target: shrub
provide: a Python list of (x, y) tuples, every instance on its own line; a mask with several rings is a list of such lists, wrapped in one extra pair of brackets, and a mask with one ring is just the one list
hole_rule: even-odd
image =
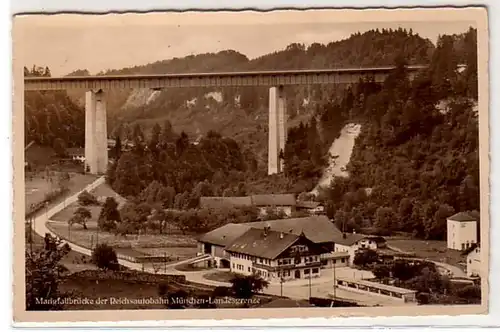
[(117, 256), (115, 250), (107, 244), (99, 244), (92, 253), (92, 261), (98, 268), (110, 270), (118, 270), (119, 266)]
[(234, 294), (237, 298), (242, 298), (246, 299), (251, 298), (254, 294), (259, 292), (268, 287), (269, 282), (263, 279), (259, 276), (253, 275), (245, 276), (237, 275), (230, 281), (232, 284), (232, 290)]
[(97, 198), (93, 195), (89, 193), (89, 192), (85, 190), (78, 195), (78, 201), (80, 205), (84, 206), (93, 205), (97, 205), (99, 204)]

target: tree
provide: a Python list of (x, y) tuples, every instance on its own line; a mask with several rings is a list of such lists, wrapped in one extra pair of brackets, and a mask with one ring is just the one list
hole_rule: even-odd
[(63, 191), (67, 191), (70, 180), (70, 176), (68, 172), (60, 172), (58, 176), (58, 185), (60, 190)]
[(83, 206), (96, 205), (98, 204), (98, 202), (95, 196), (89, 193), (89, 192), (85, 190), (79, 194), (78, 197), (78, 203)]
[(110, 231), (116, 228), (117, 223), (121, 222), (121, 218), (118, 209), (118, 204), (113, 197), (107, 197), (99, 216), (98, 221), (98, 225), (99, 229), (106, 231)]
[(391, 277), (390, 276), (390, 269), (389, 267), (385, 265), (379, 264), (374, 267), (373, 271), (372, 271), (376, 278), (380, 280)]
[(253, 275), (245, 276), (239, 275), (235, 275), (230, 281), (232, 285), (232, 290), (234, 294), (238, 298), (249, 299), (256, 293), (257, 293), (268, 287), (269, 282), (263, 279), (259, 276)]
[(70, 227), (74, 224), (81, 224), (83, 227), (83, 229), (87, 230), (87, 225), (86, 225), (88, 218), (89, 220), (92, 216), (91, 212), (86, 208), (82, 207), (79, 207), (74, 213), (72, 217), (69, 221)]
[(118, 161), (120, 158), (122, 151), (121, 135), (117, 135), (115, 142), (114, 151), (114, 156), (116, 161)]
[(96, 248), (93, 250), (91, 258), (92, 263), (96, 265), (99, 269), (113, 270), (117, 270), (119, 267), (117, 256), (115, 250), (107, 244), (103, 243), (104, 244), (98, 244)]
[(61, 240), (53, 237), (47, 233), (45, 239), (46, 244), (45, 247), (36, 250), (32, 252), (26, 248), (25, 253), (25, 289), (26, 295), (25, 299), (26, 311), (33, 311), (61, 310), (64, 306), (56, 300), (66, 295), (58, 290), (63, 274), (68, 270), (60, 262), (71, 250), (68, 244), (61, 246)]
[(358, 250), (355, 255), (353, 262), (356, 265), (363, 266), (363, 267), (377, 262), (378, 260), (378, 256), (377, 252), (371, 249), (367, 249), (363, 250)]
[(56, 138), (53, 143), (53, 147), (56, 154), (60, 157), (66, 156), (66, 144), (63, 139), (59, 138)]

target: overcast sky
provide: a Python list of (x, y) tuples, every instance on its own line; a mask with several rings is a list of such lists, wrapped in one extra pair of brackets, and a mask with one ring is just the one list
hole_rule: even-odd
[(25, 26), (22, 31), (22, 37), (18, 39), (26, 66), (30, 67), (34, 64), (50, 67), (53, 76), (64, 75), (77, 69), (88, 69), (93, 75), (99, 71), (146, 64), (151, 62), (189, 55), (231, 49), (242, 53), (251, 59), (281, 49), (294, 42), (309, 44), (316, 42), (327, 43), (347, 38), (353, 33), (378, 28), (402, 28), (410, 29), (435, 43), (439, 35), (465, 32), (471, 26), (476, 26), (473, 22), (460, 21), (448, 22), (410, 22), (334, 23), (324, 22), (259, 24), (194, 24), (190, 22), (186, 24), (150, 24), (151, 21), (137, 21), (133, 23), (121, 24), (117, 21), (112, 25), (109, 20), (90, 21), (90, 15), (87, 20), (75, 20), (70, 24), (55, 24), (47, 20)]

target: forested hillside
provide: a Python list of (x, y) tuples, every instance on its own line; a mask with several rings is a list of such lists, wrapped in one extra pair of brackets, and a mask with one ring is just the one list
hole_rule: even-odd
[[(324, 196), (330, 214), (340, 226), (348, 230), (364, 227), (374, 228), (378, 233), (389, 233), (396, 230), (410, 232), (417, 236), (429, 239), (443, 239), (446, 231), (446, 218), (456, 212), (479, 209), (479, 174), (477, 94), (477, 54), (476, 31), (472, 29), (465, 34), (458, 36), (442, 36), (433, 55), (429, 69), (412, 82), (408, 80), (402, 63), (383, 85), (363, 84), (358, 86), (347, 104), (340, 106), (341, 111), (362, 123), (363, 129), (357, 140), (348, 170), (350, 178), (336, 178)], [(457, 70), (457, 64), (466, 64), (465, 71)]]
[[(84, 133), (85, 117), (84, 110), (73, 102), (64, 91), (51, 92), (37, 91), (27, 91), (25, 94), (25, 144), (33, 141), (43, 146), (53, 147), (56, 152), (60, 152), (67, 147), (82, 146), (84, 142)], [(30, 70), (24, 67), (24, 72), (25, 76), (41, 76), (50, 77), (50, 68), (34, 67)]]

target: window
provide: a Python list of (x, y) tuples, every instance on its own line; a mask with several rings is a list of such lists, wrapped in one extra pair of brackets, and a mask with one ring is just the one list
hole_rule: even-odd
[(312, 271), (313, 274), (317, 274), (319, 272), (318, 268), (313, 268)]
[(341, 261), (343, 263), (345, 263), (345, 258), (342, 258)]
[(304, 272), (305, 275), (309, 275), (310, 271), (309, 269), (305, 269)]
[(249, 266), (248, 268), (248, 272), (251, 272), (251, 270)]
[(233, 270), (235, 267), (235, 263), (232, 264)]
[(281, 277), (281, 272), (278, 272), (278, 277)]

